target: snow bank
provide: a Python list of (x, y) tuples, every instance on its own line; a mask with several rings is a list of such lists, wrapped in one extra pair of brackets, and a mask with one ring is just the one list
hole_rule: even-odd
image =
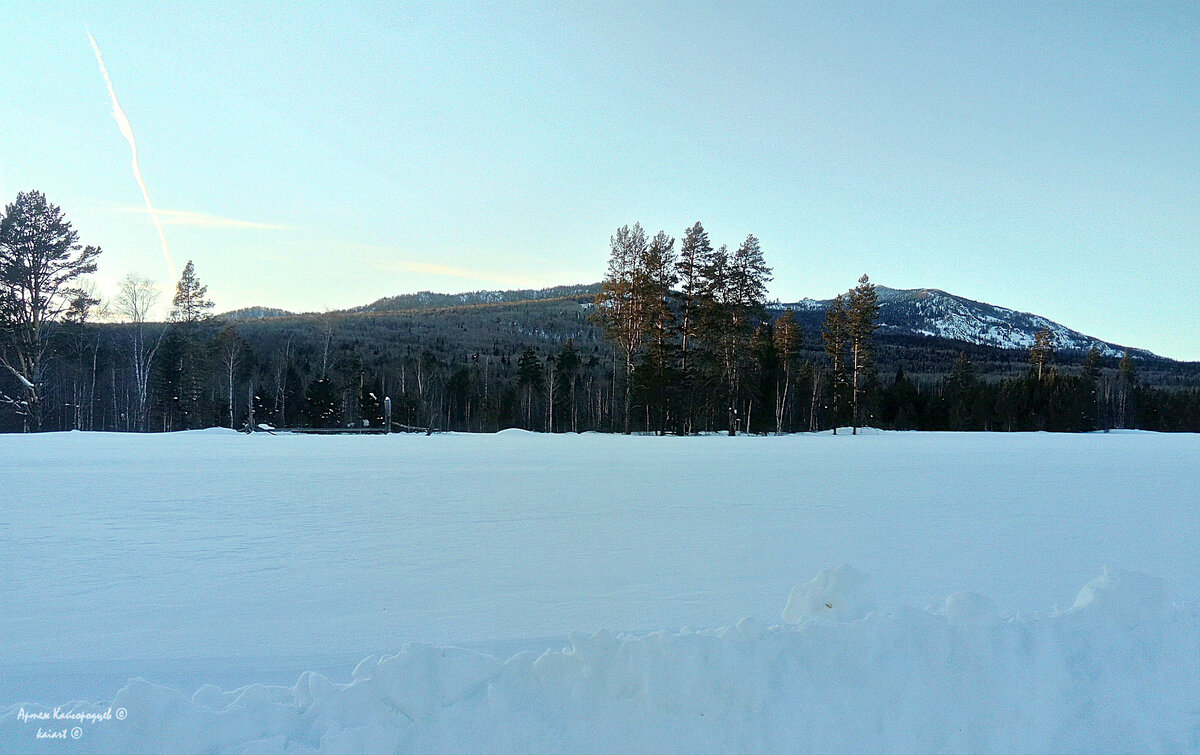
[(1002, 619), (989, 599), (957, 592), (938, 610), (867, 611), (861, 592), (868, 579), (849, 567), (839, 567), (794, 590), (785, 612), (790, 625), (769, 626), (750, 619), (716, 631), (659, 632), (643, 636), (579, 635), (559, 652), (519, 653), (506, 661), (460, 649), (411, 643), (392, 656), (364, 659), (345, 686), (308, 671), (292, 687), (249, 686), (229, 693), (207, 685), (190, 696), (140, 680), (133, 680), (108, 703), (63, 706), (59, 720), (37, 720), (54, 709), (28, 703), (0, 713), (0, 752), (32, 750), (37, 729), (79, 728), (79, 738), (63, 743), (66, 751), (215, 753), (499, 752), (641, 752), (952, 751), (958, 752), (1195, 751), (1200, 747), (1200, 619), (1193, 609), (1166, 600), (1162, 584), (1144, 575), (1110, 571), (1082, 588), (1073, 609), (1043, 619)]
[(874, 600), (871, 593), (869, 576), (847, 565), (843, 565), (833, 570), (823, 570), (813, 580), (792, 590), (783, 613), (784, 622), (794, 624), (809, 620), (852, 621), (863, 617), (874, 608)]

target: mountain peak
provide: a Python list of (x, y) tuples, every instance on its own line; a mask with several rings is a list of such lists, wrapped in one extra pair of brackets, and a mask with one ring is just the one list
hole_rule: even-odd
[[(1033, 345), (1035, 335), (1041, 329), (1048, 328), (1055, 338), (1056, 348), (1066, 351), (1086, 351), (1095, 346), (1104, 357), (1120, 357), (1128, 348), (1085, 335), (1039, 315), (1017, 311), (965, 298), (934, 288), (904, 289), (876, 286), (880, 308), (879, 325), (881, 329), (895, 333), (937, 337), (1006, 349), (1027, 349)], [(833, 300), (815, 300), (807, 298), (793, 304), (783, 304), (783, 308), (809, 312), (825, 311)], [(1160, 358), (1150, 352), (1139, 349), (1128, 349), (1132, 355), (1141, 358)]]

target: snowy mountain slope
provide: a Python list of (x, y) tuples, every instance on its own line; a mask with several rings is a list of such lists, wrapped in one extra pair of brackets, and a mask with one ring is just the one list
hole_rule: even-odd
[[(903, 336), (933, 337), (1004, 349), (1027, 350), (1033, 343), (1035, 334), (1043, 327), (1049, 328), (1056, 338), (1056, 350), (1068, 352), (1084, 352), (1095, 345), (1106, 358), (1120, 358), (1128, 347), (1088, 336), (1042, 316), (1013, 310), (929, 288), (901, 290), (878, 286), (881, 333)], [(343, 314), (381, 314), (401, 312), (425, 312), (484, 304), (522, 306), (551, 299), (575, 299), (581, 309), (590, 308), (588, 298), (596, 293), (600, 284), (587, 284), (534, 290), (482, 291), (453, 294), (422, 292), (384, 298), (370, 304), (345, 310)], [(774, 310), (788, 309), (807, 315), (804, 327), (819, 333), (820, 318), (831, 301), (805, 298), (798, 302), (769, 305)], [(288, 311), (257, 307), (231, 313), (225, 317), (242, 320), (288, 316)], [(1164, 359), (1146, 350), (1129, 348), (1132, 355), (1141, 359)], [(562, 337), (580, 338), (577, 332)]]
[[(1095, 345), (1104, 357), (1121, 357), (1127, 347), (1093, 338), (1038, 315), (1021, 312), (961, 297), (936, 289), (913, 289), (901, 290), (878, 286), (881, 331), (937, 337), (1008, 349), (1027, 349), (1033, 344), (1035, 334), (1045, 326), (1054, 334), (1057, 349), (1068, 351), (1086, 351)], [(807, 299), (795, 303), (783, 304), (781, 308), (804, 312), (823, 312), (832, 301)], [(1131, 354), (1140, 358), (1161, 358), (1145, 350), (1129, 348)]]
[(385, 312), (430, 309), (483, 304), (517, 303), (567, 297), (594, 296), (599, 290), (599, 283), (556, 286), (540, 289), (500, 290), (486, 290), (449, 294), (426, 291), (383, 298), (369, 304), (349, 309), (348, 312)]
[(219, 315), (219, 319), (230, 320), (252, 320), (268, 318), (285, 317), (293, 316), (298, 313), (278, 308), (261, 306), (251, 306), (223, 313)]

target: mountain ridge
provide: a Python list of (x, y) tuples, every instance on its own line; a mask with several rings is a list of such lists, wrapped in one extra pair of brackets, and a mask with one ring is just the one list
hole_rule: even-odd
[[(1032, 347), (1035, 334), (1045, 327), (1055, 336), (1055, 349), (1084, 352), (1095, 346), (1104, 357), (1121, 357), (1127, 349), (1133, 356), (1144, 359), (1169, 359), (1147, 350), (1118, 344), (1084, 334), (1043, 316), (970, 299), (933, 288), (897, 289), (876, 285), (880, 307), (879, 325), (882, 330), (911, 335), (936, 337), (1005, 349), (1022, 350)], [(832, 301), (806, 298), (794, 303), (780, 304), (779, 308), (807, 312), (824, 312)]]
[[(1140, 348), (1129, 347), (1082, 333), (1045, 317), (963, 297), (935, 288), (898, 289), (876, 285), (880, 305), (879, 328), (883, 332), (920, 337), (928, 337), (1011, 350), (1025, 350), (1032, 346), (1035, 333), (1047, 327), (1055, 337), (1055, 348), (1063, 351), (1084, 352), (1095, 346), (1105, 358), (1120, 358), (1127, 350), (1134, 358), (1177, 361)], [(484, 290), (447, 294), (425, 291), (380, 298), (368, 304), (332, 312), (341, 315), (413, 312), (468, 306), (507, 304), (594, 296), (600, 289), (600, 283), (555, 286), (537, 289)], [(768, 302), (767, 308), (777, 313), (787, 310), (807, 316), (807, 327), (813, 327), (833, 300), (805, 298), (794, 302)], [(295, 316), (291, 311), (267, 307), (246, 307), (221, 316), (233, 320), (265, 319)]]

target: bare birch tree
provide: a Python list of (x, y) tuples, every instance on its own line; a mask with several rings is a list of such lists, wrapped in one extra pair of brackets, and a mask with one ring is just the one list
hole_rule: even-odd
[(144, 433), (147, 429), (148, 390), (149, 378), (155, 355), (161, 343), (165, 328), (160, 330), (152, 344), (147, 342), (146, 327), (150, 312), (160, 298), (160, 292), (156, 284), (147, 278), (129, 274), (122, 280), (114, 303), (117, 316), (132, 325), (128, 332), (131, 364), (133, 372), (136, 406), (136, 428)]

